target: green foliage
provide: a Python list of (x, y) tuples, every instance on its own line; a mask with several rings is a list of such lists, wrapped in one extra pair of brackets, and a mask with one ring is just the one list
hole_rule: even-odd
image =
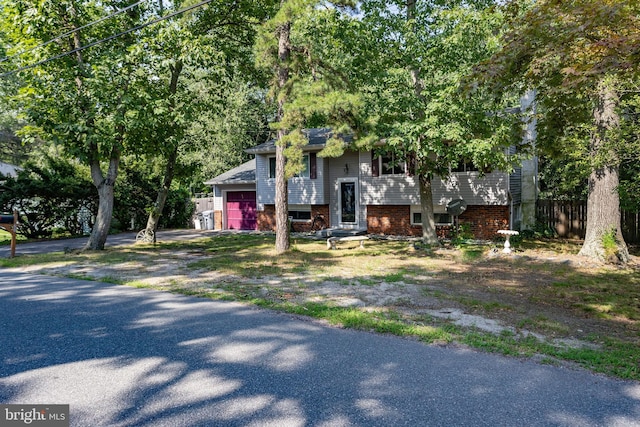
[(365, 73), (373, 78), (368, 84), (368, 112), (379, 136), (387, 139), (387, 147), (401, 157), (415, 152), (418, 174), (430, 176), (445, 176), (449, 174), (449, 166), (463, 160), (472, 161), (482, 169), (508, 169), (510, 160), (504, 154), (504, 146), (513, 142), (510, 127), (503, 114), (489, 114), (504, 110), (506, 105), (494, 105), (488, 93), (477, 87), (469, 91), (462, 90), (466, 85), (466, 76), (472, 68), (495, 51), (502, 18), (499, 8), (487, 8), (487, 2), (454, 2), (439, 5), (431, 2), (418, 2), (411, 18), (407, 20), (406, 4), (399, 7), (396, 12), (390, 11), (383, 2), (371, 6), (364, 21), (373, 29), (384, 26), (385, 38), (398, 40), (389, 44), (380, 43), (378, 51), (383, 59), (369, 65), (377, 68)]
[(190, 123), (185, 132), (180, 158), (182, 166), (189, 175), (178, 179), (186, 185), (190, 185), (196, 192), (209, 192), (211, 187), (204, 187), (203, 182), (225, 172), (249, 159), (244, 150), (266, 141), (269, 135), (267, 120), (269, 111), (265, 103), (263, 90), (244, 80), (244, 76), (238, 75), (221, 86), (208, 86), (204, 82), (188, 81), (193, 95), (199, 97), (203, 105), (208, 105)]
[[(511, 1), (509, 9), (511, 13), (508, 30), (503, 37), (501, 50), (480, 68), (484, 77), (496, 94), (520, 92), (530, 88), (537, 91), (537, 147), (552, 158), (578, 160), (578, 168), (587, 161), (593, 167), (613, 164), (608, 150), (625, 150), (630, 141), (615, 131), (606, 135), (607, 149), (589, 153), (588, 143), (595, 130), (593, 116), (599, 97), (599, 85), (606, 80), (618, 93), (635, 93), (640, 70), (632, 45), (640, 39), (639, 25), (640, 5), (634, 0), (607, 1), (595, 2), (588, 0), (564, 2), (546, 0), (537, 2), (523, 1)], [(634, 121), (625, 120), (628, 124)]]
[[(148, 210), (154, 204), (160, 179), (158, 175), (154, 175), (152, 171), (146, 170), (137, 162), (125, 162), (120, 173), (119, 183), (115, 190), (114, 215), (115, 223), (113, 228), (119, 230), (126, 230), (131, 228), (131, 219), (134, 220), (134, 230), (144, 228), (147, 222)], [(181, 228), (188, 227), (195, 208), (192, 203), (189, 190), (176, 185), (170, 189), (160, 220), (159, 227), (164, 228)]]
[(562, 200), (586, 200), (588, 192), (587, 182), (590, 171), (589, 158), (577, 152), (572, 158), (570, 154), (558, 155), (554, 157), (548, 156), (541, 156), (539, 163), (540, 192), (538, 197), (541, 199)]
[(617, 239), (617, 230), (613, 229), (601, 235), (601, 239), (602, 247), (604, 251), (606, 260), (616, 259), (619, 251), (619, 243)]
[(620, 101), (621, 121), (617, 140), (625, 141), (625, 144), (621, 144), (620, 149), (618, 152), (620, 157), (620, 184), (619, 188), (621, 208), (631, 211), (640, 211), (640, 94), (637, 90), (631, 92), (622, 94)]
[[(352, 134), (358, 130), (359, 112), (362, 106), (361, 96), (354, 88), (348, 76), (354, 69), (348, 59), (352, 57), (352, 53), (345, 49), (353, 32), (352, 26), (358, 21), (343, 8), (353, 6), (353, 1), (338, 1), (332, 2), (335, 7), (319, 8), (320, 1), (290, 0), (281, 3), (277, 13), (261, 27), (255, 46), (256, 65), (271, 76), (267, 100), (275, 105), (281, 104), (279, 115), (271, 125), (273, 129), (292, 131), (293, 135), (280, 142), (286, 149), (287, 165), (285, 175), (290, 177), (302, 171), (302, 149), (307, 142), (300, 130), (313, 127), (330, 127), (333, 134), (328, 149), (320, 155), (340, 156), (344, 149), (343, 134)], [(288, 58), (282, 60), (278, 55), (278, 36), (288, 22), (289, 35)], [(286, 68), (287, 82), (277, 80)]]
[(42, 161), (42, 165), (37, 165), (33, 162), (26, 165), (24, 170), (20, 172), (16, 178), (6, 176), (3, 189), (0, 193), (0, 211), (11, 211), (16, 208), (20, 215), (20, 221), (17, 232), (29, 238), (50, 237), (56, 229), (60, 229), (72, 235), (82, 235), (87, 226), (91, 226), (91, 219), (97, 209), (97, 196), (89, 178), (87, 170), (78, 165), (61, 158), (55, 158), (45, 155)]

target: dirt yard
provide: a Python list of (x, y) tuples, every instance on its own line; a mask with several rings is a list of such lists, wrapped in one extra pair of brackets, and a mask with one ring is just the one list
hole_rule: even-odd
[(369, 241), (362, 250), (357, 244), (345, 245), (334, 251), (327, 251), (324, 242), (309, 242), (298, 239), (295, 251), (286, 260), (273, 257), (271, 245), (245, 245), (221, 247), (220, 243), (138, 249), (122, 250), (103, 259), (79, 254), (66, 256), (67, 260), (18, 269), (61, 275), (90, 278), (131, 285), (237, 299), (259, 298), (271, 301), (298, 304), (316, 302), (373, 311), (389, 311), (400, 315), (405, 321), (423, 324), (450, 323), (464, 327), (472, 327), (498, 334), (531, 335), (568, 346), (597, 346), (601, 340), (611, 336), (633, 344), (640, 343), (640, 262), (636, 255), (626, 267), (597, 264), (563, 250), (522, 249), (511, 254), (503, 254), (496, 245), (469, 252), (444, 247), (431, 253), (416, 248), (412, 242)]

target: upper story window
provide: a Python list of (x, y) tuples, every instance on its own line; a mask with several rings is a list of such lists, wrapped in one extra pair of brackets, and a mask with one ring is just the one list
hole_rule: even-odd
[[(306, 153), (303, 157), (303, 163), (304, 169), (299, 173), (294, 176), (297, 177), (310, 178), (310, 172), (312, 168), (310, 162), (310, 156)], [(268, 160), (269, 165), (268, 174), (268, 178), (275, 179), (276, 175), (276, 157), (269, 157)]]
[(406, 165), (403, 160), (398, 158), (394, 155), (387, 156), (382, 156), (379, 158), (380, 164), (380, 171), (382, 175), (396, 175), (400, 174), (404, 175), (406, 172)]
[(452, 163), (451, 168), (451, 172), (466, 172), (477, 171), (479, 170), (471, 161), (465, 162), (466, 161), (461, 161), (454, 165)]
[(295, 177), (299, 177), (308, 178), (310, 177), (309, 155), (305, 154), (304, 156), (303, 154), (303, 161), (302, 159), (304, 169), (299, 173), (295, 175)]
[(268, 178), (273, 179), (275, 179), (276, 175), (276, 158), (274, 157), (269, 157), (268, 159), (269, 167), (268, 174)]
[(373, 177), (378, 177), (381, 175), (406, 175), (413, 176), (416, 171), (416, 164), (415, 157), (411, 156), (391, 154), (386, 154), (379, 156), (373, 149), (371, 152), (371, 173)]

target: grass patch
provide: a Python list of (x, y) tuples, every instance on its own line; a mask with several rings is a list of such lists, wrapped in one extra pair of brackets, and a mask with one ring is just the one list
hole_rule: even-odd
[(519, 329), (533, 329), (533, 330), (549, 332), (557, 334), (563, 334), (568, 335), (571, 331), (569, 327), (561, 322), (555, 321), (543, 315), (538, 315), (531, 318), (528, 317), (521, 320), (516, 324)]
[[(11, 234), (3, 229), (0, 229), (0, 245), (10, 245), (11, 243)], [(23, 241), (27, 241), (27, 238), (19, 234), (16, 235), (16, 240), (19, 242)]]

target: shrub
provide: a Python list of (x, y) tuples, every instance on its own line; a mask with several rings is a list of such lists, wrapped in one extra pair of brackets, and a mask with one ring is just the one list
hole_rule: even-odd
[(17, 228), (18, 233), (28, 238), (37, 238), (50, 237), (55, 232), (65, 231), (72, 235), (79, 235), (92, 226), (91, 219), (97, 210), (98, 198), (95, 188), (82, 169), (77, 165), (62, 159), (55, 159), (46, 155), (42, 160), (42, 166), (31, 163), (26, 164), (23, 170), (19, 172), (17, 177), (4, 177), (3, 190), (0, 194), (0, 210), (7, 211), (17, 209), (20, 215), (20, 222)]

